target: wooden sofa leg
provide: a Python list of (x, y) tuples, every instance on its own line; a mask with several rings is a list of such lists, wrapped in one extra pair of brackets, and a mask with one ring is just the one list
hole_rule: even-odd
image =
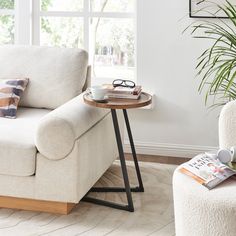
[(7, 208), (24, 210), (35, 211), (45, 212), (57, 214), (61, 214), (65, 215), (69, 214), (76, 204), (74, 203), (67, 203), (61, 202), (47, 201), (30, 199), (20, 198), (10, 197), (4, 196), (0, 196), (0, 208)]

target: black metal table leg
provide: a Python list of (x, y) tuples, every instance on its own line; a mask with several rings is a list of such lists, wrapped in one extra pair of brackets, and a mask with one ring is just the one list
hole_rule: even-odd
[(137, 177), (139, 184), (138, 191), (143, 192), (144, 192), (144, 189), (141, 175), (139, 166), (137, 157), (134, 143), (131, 130), (128, 117), (127, 110), (125, 109), (123, 109), (123, 112), (126, 125), (127, 129), (127, 132), (129, 137), (129, 141), (131, 146), (132, 154), (135, 166)]
[(117, 116), (116, 111), (117, 110), (111, 109), (112, 117), (113, 119), (114, 129), (116, 136), (117, 144), (121, 166), (123, 176), (124, 180), (125, 189), (127, 197), (128, 205), (130, 211), (134, 211), (133, 203), (132, 198), (131, 192), (128, 175), (125, 159), (122, 142), (120, 132)]
[(134, 209), (132, 197), (131, 192), (144, 192), (144, 190), (140, 171), (139, 167), (136, 153), (133, 140), (130, 126), (128, 118), (127, 111), (123, 109), (124, 117), (125, 121), (129, 138), (133, 156), (133, 158), (135, 165), (136, 172), (139, 184), (139, 186), (137, 187), (130, 188), (129, 180), (128, 175), (125, 159), (122, 143), (119, 126), (116, 111), (115, 109), (111, 109), (111, 111), (116, 138), (119, 155), (124, 182), (125, 188), (121, 187), (94, 187), (88, 192), (126, 192), (127, 199), (128, 205), (124, 205), (111, 202), (98, 199), (86, 196), (82, 199), (84, 201), (93, 203), (118, 209), (125, 210), (132, 212), (134, 211)]

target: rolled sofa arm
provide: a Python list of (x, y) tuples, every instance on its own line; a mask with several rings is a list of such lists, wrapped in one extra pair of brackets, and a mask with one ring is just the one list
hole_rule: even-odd
[(236, 146), (236, 101), (231, 101), (224, 106), (220, 114), (219, 121), (219, 142), (220, 148), (228, 148), (234, 146)]
[(76, 140), (89, 129), (103, 118), (109, 113), (109, 110), (105, 109), (96, 108), (86, 105), (83, 100), (83, 93), (73, 99), (44, 116), (41, 120), (37, 128), (35, 139), (35, 143), (38, 150), (47, 158), (53, 160), (57, 160), (64, 159), (72, 150), (74, 146)]

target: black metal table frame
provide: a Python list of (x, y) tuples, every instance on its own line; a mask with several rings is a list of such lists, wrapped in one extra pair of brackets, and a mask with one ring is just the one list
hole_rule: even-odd
[(119, 125), (116, 111), (115, 109), (111, 109), (111, 111), (113, 123), (116, 139), (119, 155), (121, 166), (123, 177), (125, 187), (95, 187), (91, 188), (88, 194), (91, 192), (126, 192), (127, 200), (127, 205), (120, 204), (108, 201), (102, 200), (96, 198), (90, 197), (86, 195), (82, 200), (88, 202), (96, 204), (114, 208), (127, 211), (134, 212), (134, 208), (131, 191), (132, 192), (144, 192), (144, 188), (143, 186), (142, 179), (139, 166), (138, 161), (134, 144), (132, 134), (128, 117), (127, 110), (123, 109), (124, 120), (125, 120), (128, 135), (131, 147), (133, 159), (135, 165), (136, 173), (139, 185), (136, 187), (130, 187), (129, 179), (124, 153), (121, 137)]

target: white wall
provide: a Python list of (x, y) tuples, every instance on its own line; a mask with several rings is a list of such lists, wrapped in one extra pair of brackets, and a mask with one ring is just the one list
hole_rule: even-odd
[[(193, 19), (188, 18), (188, 0), (171, 0), (167, 1), (153, 0), (138, 0), (138, 40), (137, 44), (138, 52), (138, 59), (137, 63), (138, 73), (138, 83), (151, 90), (156, 94), (155, 101), (155, 106), (153, 110), (129, 110), (130, 120), (137, 151), (143, 153), (156, 155), (185, 156), (189, 157), (199, 152), (212, 149), (218, 146), (218, 127), (217, 127), (219, 111), (209, 112), (204, 104), (204, 96), (198, 94), (197, 89), (200, 80), (195, 78), (195, 73), (196, 59), (207, 45), (204, 40), (194, 39), (187, 33), (183, 35), (182, 32), (185, 27), (193, 21)], [(183, 20), (180, 19), (186, 16)]]

